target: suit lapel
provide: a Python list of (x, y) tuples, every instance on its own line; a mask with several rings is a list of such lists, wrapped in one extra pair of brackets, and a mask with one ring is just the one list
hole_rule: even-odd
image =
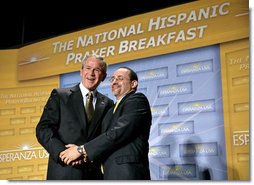
[(103, 121), (102, 130), (103, 132), (107, 131), (110, 128), (114, 127), (116, 125), (112, 125), (116, 122), (120, 115), (120, 111), (122, 108), (122, 106), (128, 97), (135, 93), (136, 92), (130, 92), (129, 94), (125, 95), (121, 101), (120, 102), (115, 112), (113, 114), (113, 111), (114, 107), (111, 108), (108, 112), (104, 120), (106, 121), (104, 123)]
[(82, 94), (79, 87), (78, 86), (74, 86), (71, 90), (72, 91), (71, 96), (71, 101), (73, 109), (77, 116), (79, 120), (81, 128), (83, 128), (85, 136), (86, 134), (87, 136), (87, 124), (85, 112), (83, 100)]
[(101, 125), (98, 124), (102, 124), (99, 122), (103, 119), (100, 118), (103, 116), (103, 113), (107, 104), (107, 103), (103, 95), (98, 92), (97, 93), (97, 100), (94, 113), (90, 127), (88, 131), (88, 140), (90, 136), (92, 136), (97, 127)]
[(121, 109), (121, 105), (123, 105), (126, 99), (131, 95), (135, 93), (133, 90), (132, 92), (131, 92), (124, 96), (122, 100), (120, 102), (115, 112), (114, 111), (114, 115), (116, 115), (119, 109), (120, 110)]
[(103, 120), (102, 125), (102, 130), (101, 128), (102, 132), (102, 133), (107, 131), (111, 126), (114, 120), (112, 119), (114, 118), (113, 115), (113, 109), (115, 107), (113, 107), (111, 108), (110, 108), (105, 117)]

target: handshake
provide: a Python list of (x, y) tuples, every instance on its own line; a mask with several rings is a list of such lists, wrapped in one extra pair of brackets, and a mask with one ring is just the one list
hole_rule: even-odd
[(82, 164), (83, 162), (87, 162), (87, 154), (85, 150), (83, 145), (79, 146), (78, 146), (74, 144), (70, 144), (66, 145), (67, 149), (61, 152), (59, 156), (62, 162), (66, 163), (65, 164), (74, 166)]

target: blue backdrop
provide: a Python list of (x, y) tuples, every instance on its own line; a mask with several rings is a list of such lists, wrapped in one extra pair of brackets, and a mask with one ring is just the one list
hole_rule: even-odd
[[(142, 92), (148, 97), (150, 104), (153, 118), (149, 142), (150, 146), (149, 155), (151, 176), (153, 180), (192, 180), (202, 179), (223, 180), (227, 180), (227, 174), (223, 113), (221, 81), (221, 72), (219, 46), (211, 46), (173, 53), (116, 64), (108, 66), (108, 75), (104, 82), (100, 85), (98, 90), (104, 94), (115, 100), (111, 93), (109, 80), (115, 70), (121, 66), (128, 66), (138, 73), (139, 81), (138, 91)], [(60, 87), (67, 87), (72, 86), (80, 82), (80, 77), (79, 72), (72, 73), (61, 75), (60, 82)]]

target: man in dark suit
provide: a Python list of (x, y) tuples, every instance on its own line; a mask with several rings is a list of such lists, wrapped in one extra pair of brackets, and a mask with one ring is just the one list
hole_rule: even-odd
[[(47, 151), (49, 154), (47, 177), (50, 180), (54, 179), (59, 180), (67, 179), (71, 180), (92, 179), (102, 179), (102, 174), (100, 168), (100, 163), (84, 163), (83, 160), (77, 159), (76, 161), (78, 165), (72, 166), (64, 164), (60, 159), (59, 154), (66, 149), (67, 144), (72, 143), (79, 145), (83, 144), (93, 139), (101, 133), (101, 123), (108, 110), (113, 106), (113, 101), (96, 90), (101, 81), (105, 80), (106, 74), (107, 66), (103, 58), (91, 55), (86, 58), (82, 64), (82, 68), (80, 71), (81, 83), (71, 88), (55, 89), (52, 92), (47, 102), (40, 120), (36, 128), (36, 135), (39, 142)], [(89, 102), (86, 97), (89, 91), (92, 96), (90, 106), (93, 112), (85, 113), (88, 105), (85, 105)], [(92, 119), (88, 119), (88, 115), (92, 115)]]
[(75, 159), (83, 156), (85, 161), (93, 161), (91, 162), (103, 161), (104, 179), (109, 180), (149, 180), (150, 176), (148, 156), (149, 146), (148, 142), (152, 117), (149, 103), (145, 95), (141, 93), (135, 93), (138, 85), (138, 78), (135, 72), (129, 68), (125, 67), (117, 69), (111, 79), (111, 87), (113, 95), (116, 97), (117, 101), (115, 108), (110, 109), (103, 121), (102, 126), (102, 130), (104, 133), (89, 142), (82, 145), (82, 156), (77, 150), (77, 146), (72, 144), (68, 145), (68, 149), (60, 153), (60, 156), (62, 161), (67, 164), (72, 165), (76, 164)]

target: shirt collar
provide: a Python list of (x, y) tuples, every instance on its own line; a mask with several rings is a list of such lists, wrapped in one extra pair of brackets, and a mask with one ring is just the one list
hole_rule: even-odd
[(115, 104), (119, 103), (117, 104), (119, 104), (120, 102), (124, 97), (123, 95), (123, 97), (118, 100), (117, 100)]
[(116, 103), (120, 103), (121, 100), (128, 94), (134, 91), (130, 91), (127, 93), (122, 97), (118, 100), (117, 99)]
[[(79, 85), (81, 92), (83, 97), (87, 97), (86, 96), (89, 91), (82, 83), (82, 81)], [(93, 95), (94, 99), (97, 95), (97, 90), (93, 90), (95, 91), (91, 91)]]

